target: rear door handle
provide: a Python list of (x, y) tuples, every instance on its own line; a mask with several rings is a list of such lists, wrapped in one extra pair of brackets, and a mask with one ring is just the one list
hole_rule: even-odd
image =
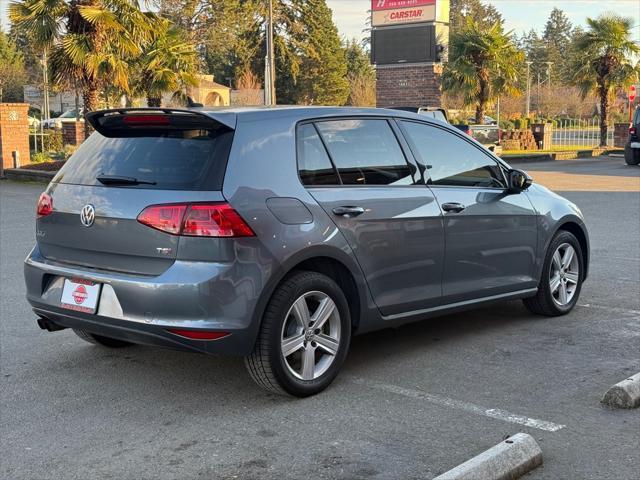
[(463, 204), (455, 202), (451, 202), (447, 203), (443, 203), (442, 206), (442, 210), (446, 212), (458, 213), (462, 211), (466, 208)]
[(348, 218), (354, 217), (362, 214), (365, 212), (364, 208), (356, 206), (342, 206), (332, 209), (333, 213), (338, 216), (342, 216)]

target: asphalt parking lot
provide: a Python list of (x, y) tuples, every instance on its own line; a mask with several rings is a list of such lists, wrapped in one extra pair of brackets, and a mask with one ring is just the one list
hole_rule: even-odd
[(519, 165), (537, 180), (573, 200), (585, 213), (592, 241), (592, 267), (577, 309), (561, 319), (532, 316), (518, 301), (356, 337), (342, 374), (328, 391), (310, 399), (288, 399), (264, 393), (248, 378), (241, 359), (219, 358), (140, 347), (110, 350), (87, 344), (67, 330), (54, 333), (41, 332), (25, 299), (21, 265), (34, 240), (34, 205), (43, 185), (0, 182), (0, 349), (1, 360), (0, 477), (4, 479), (269, 479), (302, 478), (353, 479), (431, 479), (519, 431), (532, 434), (542, 448), (545, 463), (526, 477), (532, 479), (637, 479), (640, 468), (640, 410), (604, 410), (598, 402), (609, 386), (640, 370), (640, 167), (627, 167), (622, 158), (603, 158)]

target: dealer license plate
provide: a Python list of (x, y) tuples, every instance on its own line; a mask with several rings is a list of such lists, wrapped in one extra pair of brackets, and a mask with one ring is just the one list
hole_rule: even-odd
[(101, 284), (82, 279), (65, 279), (61, 299), (61, 307), (72, 310), (88, 313), (95, 313), (100, 293)]

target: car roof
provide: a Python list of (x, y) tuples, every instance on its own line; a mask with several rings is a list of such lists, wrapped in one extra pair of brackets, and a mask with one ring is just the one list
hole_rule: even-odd
[(185, 109), (191, 111), (196, 111), (209, 116), (233, 128), (239, 119), (253, 120), (267, 120), (271, 118), (287, 118), (296, 122), (311, 119), (317, 119), (325, 117), (346, 116), (372, 116), (406, 118), (429, 122), (439, 125), (443, 123), (420, 114), (403, 110), (367, 107), (307, 106), (297, 106), (279, 106), (267, 107), (263, 106), (251, 107), (200, 107)]
[(186, 107), (176, 108), (168, 107), (120, 108), (90, 112), (86, 117), (91, 122), (93, 118), (118, 113), (123, 114), (137, 112), (195, 113), (209, 117), (230, 128), (235, 129), (239, 121), (267, 121), (271, 119), (285, 119), (289, 122), (294, 123), (306, 120), (336, 117), (361, 116), (378, 117), (392, 117), (418, 120), (424, 122), (430, 122), (437, 126), (449, 125), (427, 116), (401, 110), (395, 110), (382, 108), (319, 106), (275, 106), (271, 107), (257, 106), (255, 107)]

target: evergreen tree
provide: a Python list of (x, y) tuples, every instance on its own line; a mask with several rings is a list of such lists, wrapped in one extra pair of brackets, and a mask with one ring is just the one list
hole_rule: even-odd
[(296, 28), (290, 33), (293, 48), (301, 57), (299, 74), (296, 83), (295, 102), (303, 104), (334, 105), (345, 105), (349, 94), (349, 83), (347, 79), (347, 67), (344, 49), (341, 44), (337, 29), (332, 18), (332, 12), (326, 4), (325, 0), (292, 0), (291, 4), (296, 20)]
[(465, 27), (467, 19), (470, 18), (480, 27), (489, 27), (496, 23), (503, 24), (503, 19), (499, 11), (492, 5), (483, 4), (481, 0), (450, 0), (450, 24), (451, 34)]
[(554, 83), (560, 81), (564, 82), (570, 75), (566, 52), (568, 50), (572, 36), (572, 32), (573, 26), (563, 11), (557, 8), (553, 8), (547, 21), (544, 29), (543, 38), (546, 49), (546, 62), (552, 62), (551, 71), (551, 79)]
[(376, 100), (376, 93), (375, 89), (376, 83), (376, 79), (375, 72), (371, 64), (369, 55), (357, 40), (354, 39), (345, 43), (345, 49), (350, 90), (348, 101), (348, 105), (359, 106), (375, 106)]
[(24, 97), (23, 92), (23, 86), (27, 78), (24, 65), (24, 60), (16, 45), (5, 33), (0, 30), (0, 102), (22, 102)]

